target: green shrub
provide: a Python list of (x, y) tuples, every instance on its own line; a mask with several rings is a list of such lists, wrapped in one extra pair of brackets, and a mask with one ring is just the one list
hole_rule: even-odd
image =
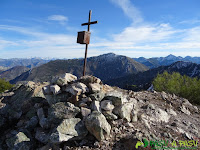
[(0, 93), (5, 92), (3, 91), (8, 90), (12, 88), (13, 86), (13, 85), (9, 83), (9, 82), (4, 79), (0, 79)]
[(200, 80), (197, 78), (192, 78), (185, 75), (183, 76), (179, 74), (181, 73), (174, 72), (171, 74), (169, 74), (166, 70), (164, 73), (160, 74), (158, 74), (156, 78), (153, 81), (153, 85), (155, 90), (160, 91), (165, 91), (169, 93), (173, 93), (181, 97), (183, 97), (189, 100), (191, 103), (200, 104)]

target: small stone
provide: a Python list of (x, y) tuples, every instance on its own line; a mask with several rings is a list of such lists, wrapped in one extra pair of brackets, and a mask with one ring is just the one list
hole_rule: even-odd
[(35, 137), (37, 140), (44, 144), (48, 143), (48, 141), (49, 137), (47, 132), (46, 132), (41, 128), (37, 128), (36, 130)]
[(93, 83), (102, 84), (101, 80), (99, 78), (92, 76), (84, 76), (80, 78), (79, 81), (87, 85), (89, 85), (89, 83)]
[(189, 110), (188, 110), (183, 104), (180, 108), (181, 111), (186, 114), (189, 115), (191, 114)]
[(91, 108), (94, 112), (95, 111), (101, 112), (100, 102), (98, 101), (93, 101), (91, 104)]
[(73, 95), (80, 95), (80, 94), (88, 92), (89, 90), (85, 84), (78, 82), (79, 83), (75, 83), (67, 87), (66, 87), (65, 91), (71, 93)]
[(50, 89), (50, 86), (49, 85), (42, 88), (43, 89), (43, 93), (46, 95), (50, 95), (52, 93)]
[(115, 106), (119, 106), (124, 104), (125, 103), (129, 101), (126, 99), (127, 98), (123, 96), (123, 94), (116, 91), (114, 91), (106, 93), (105, 98), (107, 100), (111, 100), (113, 105)]
[(89, 96), (92, 100), (93, 101), (102, 101), (100, 100), (104, 99), (105, 94), (103, 90), (101, 90), (101, 91), (97, 93), (91, 94)]
[(32, 117), (28, 122), (27, 120), (25, 128), (27, 128), (29, 130), (34, 129), (37, 125), (39, 121), (38, 122), (38, 118), (39, 117), (36, 116)]
[(133, 122), (137, 122), (138, 120), (137, 112), (138, 114), (137, 110), (132, 110), (131, 117), (132, 115), (131, 121)]
[(9, 120), (13, 120), (14, 119), (15, 120), (20, 118), (22, 114), (22, 111), (20, 110), (15, 110), (11, 108), (11, 109), (8, 110), (9, 118)]
[(186, 132), (182, 134), (188, 139), (192, 139), (192, 135)]
[(170, 108), (170, 109), (167, 110), (167, 111), (170, 115), (177, 116), (177, 114), (174, 110)]
[(162, 96), (163, 100), (167, 100), (168, 98), (167, 94), (163, 91), (161, 93), (161, 98)]
[(91, 102), (92, 102), (92, 99), (90, 97), (86, 97), (81, 99), (84, 103)]
[(147, 109), (155, 110), (155, 105), (153, 104), (148, 104)]
[(71, 97), (67, 99), (67, 101), (75, 105), (76, 107), (78, 104), (79, 100), (79, 96), (77, 95), (72, 95)]
[(90, 113), (91, 115), (91, 110), (87, 108), (81, 107), (81, 113), (83, 117), (85, 117), (89, 115)]
[(37, 111), (37, 114), (40, 121), (42, 118), (46, 118), (45, 117), (44, 113), (43, 108), (39, 108)]
[(79, 107), (87, 107), (87, 104), (82, 102), (79, 104)]
[(106, 118), (106, 119), (110, 120), (114, 120), (118, 119), (118, 117), (110, 111), (104, 111), (102, 112), (103, 114)]
[(67, 84), (76, 80), (77, 80), (77, 77), (69, 73), (65, 73), (65, 74), (60, 75), (53, 78), (51, 82), (52, 84), (56, 84), (60, 86), (62, 86), (67, 85)]
[(177, 127), (177, 123), (175, 122), (174, 122), (170, 125), (176, 127)]
[(29, 150), (31, 147), (30, 139), (22, 132), (17, 132), (15, 135), (10, 138), (6, 140), (6, 143), (9, 149), (19, 149), (20, 147)]
[(96, 83), (90, 83), (89, 86), (90, 91), (93, 93), (94, 93), (101, 92), (99, 91), (103, 88), (102, 87), (100, 84)]
[(57, 85), (51, 85), (50, 88), (51, 92), (55, 95), (59, 94), (60, 92), (61, 94), (61, 90), (60, 87)]
[(101, 109), (109, 111), (112, 111), (114, 109), (114, 105), (112, 105), (112, 101), (108, 100), (103, 100), (105, 101), (101, 101)]
[(47, 118), (43, 118), (39, 120), (39, 123), (42, 128), (47, 129), (50, 127), (50, 123), (48, 119)]

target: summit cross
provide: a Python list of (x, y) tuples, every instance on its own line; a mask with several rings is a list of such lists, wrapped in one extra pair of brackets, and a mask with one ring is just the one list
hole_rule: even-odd
[[(95, 21), (91, 22), (91, 16), (92, 12), (90, 9), (89, 14), (89, 18), (87, 23), (80, 24), (83, 26), (88, 25), (88, 32), (90, 32), (90, 25), (93, 24), (97, 24), (98, 22), (99, 21)], [(87, 57), (88, 44), (86, 44), (85, 53), (84, 65), (83, 72), (83, 76), (85, 76), (86, 69)]]

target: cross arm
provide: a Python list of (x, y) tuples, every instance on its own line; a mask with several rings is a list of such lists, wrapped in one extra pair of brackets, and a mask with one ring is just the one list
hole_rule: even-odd
[(90, 22), (81, 24), (83, 26), (87, 25), (96, 24), (99, 22), (97, 21), (92, 21), (94, 22)]

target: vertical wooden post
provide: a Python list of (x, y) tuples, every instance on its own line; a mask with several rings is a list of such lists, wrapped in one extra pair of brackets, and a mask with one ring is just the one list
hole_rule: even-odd
[[(83, 72), (83, 76), (85, 76), (86, 69), (87, 57), (88, 44), (86, 44), (85, 53), (84, 65)], [(91, 19), (91, 15), (92, 11), (90, 9), (89, 14), (89, 18), (88, 23), (90, 23)], [(90, 31), (90, 24), (88, 24), (88, 31)]]

